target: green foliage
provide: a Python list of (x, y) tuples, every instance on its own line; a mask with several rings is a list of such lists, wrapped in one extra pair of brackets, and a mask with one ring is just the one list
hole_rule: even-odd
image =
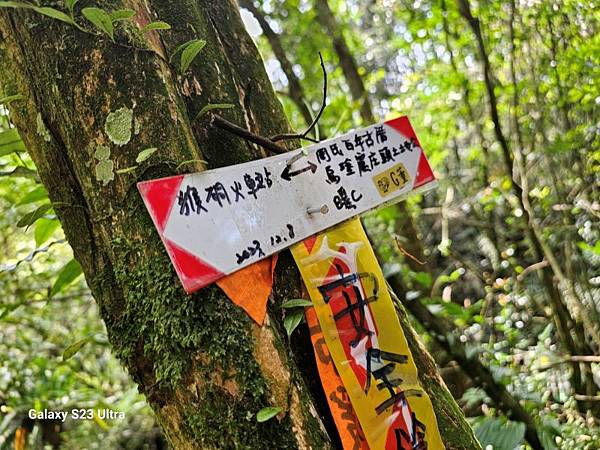
[(88, 20), (97, 28), (101, 31), (108, 35), (110, 39), (114, 41), (114, 30), (113, 19), (110, 14), (102, 9), (94, 7), (88, 7), (82, 9), (82, 13), (84, 17)]
[(122, 20), (127, 20), (131, 18), (135, 15), (135, 11), (131, 9), (120, 9), (118, 10), (112, 11), (109, 15), (109, 17), (112, 23)]
[(295, 310), (286, 315), (284, 321), (284, 327), (289, 338), (292, 333), (302, 321), (304, 317), (304, 312), (301, 310)]
[(277, 415), (283, 411), (284, 410), (280, 407), (266, 407), (262, 409), (256, 414), (256, 420), (260, 423), (265, 422), (269, 420)]
[(133, 173), (138, 167), (139, 166), (136, 165), (132, 166), (121, 169), (116, 170), (115, 173), (120, 174), (124, 174)]
[(75, 281), (78, 277), (82, 275), (82, 269), (80, 264), (74, 259), (72, 259), (60, 270), (50, 292), (50, 297), (55, 295), (62, 291), (68, 286)]
[[(535, 257), (515, 187), (517, 182), (528, 188), (534, 218), (540, 225), (540, 232), (583, 304), (580, 318), (571, 311), (574, 328), (584, 316), (600, 324), (598, 188), (600, 169), (600, 135), (597, 128), (600, 36), (594, 3), (541, 1), (517, 4), (514, 46), (509, 37), (510, 2), (471, 2), (474, 14), (479, 18), (490, 60), (501, 122), (515, 162), (520, 150), (526, 166), (524, 181), (507, 172), (492, 122), (477, 43), (454, 3), (418, 1), (397, 9), (391, 2), (352, 2), (329, 0), (365, 85), (377, 120), (408, 114), (440, 182), (435, 191), (408, 199), (406, 213), (389, 207), (364, 219), (387, 276), (400, 278), (406, 291), (397, 293), (413, 302), (423, 302), (432, 314), (453, 329), (442, 337), (470, 360), (480, 361), (533, 418), (544, 449), (593, 450), (600, 448), (600, 433), (591, 413), (579, 411), (572, 382), (572, 366), (563, 361), (571, 353), (556, 330), (556, 316), (536, 266), (548, 259)], [(3, 249), (0, 265), (0, 354), (11, 356), (0, 360), (0, 404), (9, 409), (0, 424), (0, 437), (13, 438), (19, 417), (29, 406), (57, 408), (64, 397), (68, 405), (101, 404), (107, 397), (116, 398), (131, 419), (124, 423), (108, 423), (108, 429), (86, 422), (63, 432), (70, 448), (92, 448), (99, 440), (107, 448), (124, 448), (122, 437), (139, 429), (147, 437), (154, 422), (143, 400), (113, 355), (125, 360), (139, 354), (139, 335), (144, 336), (142, 353), (156, 363), (157, 392), (181, 382), (196, 350), (203, 347), (216, 361), (230, 354), (240, 355), (239, 360), (222, 360), (224, 373), (231, 373), (241, 390), (239, 402), (217, 388), (205, 392), (198, 403), (213, 406), (208, 413), (189, 413), (184, 432), (207, 438), (206, 447), (260, 448), (254, 436), (232, 435), (223, 423), (222, 415), (256, 423), (241, 412), (240, 404), (251, 411), (272, 411), (265, 383), (257, 367), (245, 356), (250, 346), (246, 317), (213, 287), (206, 302), (193, 302), (180, 291), (166, 257), (147, 267), (132, 268), (126, 263), (115, 269), (117, 277), (128, 277), (157, 286), (150, 297), (126, 291), (123, 315), (131, 319), (111, 336), (112, 355), (106, 345), (76, 346), (80, 357), (63, 360), (66, 345), (78, 337), (105, 332), (95, 305), (66, 245), (53, 245), (64, 237), (23, 143), (6, 114), (24, 98), (11, 88), (0, 101), (0, 239)], [(318, 125), (320, 135), (332, 136), (367, 123), (360, 113), (360, 100), (353, 98), (331, 38), (318, 24), (315, 10), (303, 1), (254, 2), (265, 10), (302, 85), (305, 105), (315, 114), (323, 86), (316, 56), (321, 50), (328, 68), (329, 92), (326, 110)], [(530, 449), (523, 439), (523, 424), (504, 420), (505, 406), (497, 404), (475, 379), (469, 388), (453, 390), (471, 416), (484, 446)], [(104, 123), (110, 146), (95, 146), (90, 169), (108, 193), (114, 173), (134, 173), (139, 166), (114, 169), (135, 156), (138, 148), (132, 145), (133, 107), (109, 112)], [(303, 130), (307, 123), (290, 95), (290, 85), (263, 34), (256, 38), (267, 69), (294, 129)], [(80, 13), (98, 30), (113, 39), (132, 16), (132, 10), (116, 10), (85, 7)], [(20, 2), (0, 2), (0, 7), (25, 9), (75, 26), (76, 0), (66, 0), (68, 15), (50, 7)], [(179, 46), (171, 56), (183, 74), (203, 68), (193, 63), (206, 43), (196, 38)], [(406, 216), (412, 217), (424, 249), (422, 266), (400, 252), (391, 236), (395, 232), (412, 254), (412, 237), (405, 232)], [(456, 370), (431, 329), (414, 322), (446, 373)], [(307, 300), (295, 299), (282, 304), (288, 336), (301, 323)], [(160, 160), (152, 147), (137, 153), (137, 163)], [(53, 140), (44, 119), (39, 113), (36, 132), (46, 141)], [(139, 29), (141, 33), (172, 28), (159, 20)], [(135, 252), (122, 252), (123, 243), (113, 242), (121, 261), (135, 260)], [(560, 296), (570, 308), (577, 300), (559, 283)], [(196, 117), (232, 104), (208, 103)], [(193, 170), (189, 165), (206, 161), (182, 161), (174, 171)], [(201, 330), (191, 324), (202, 316), (208, 325)], [(268, 420), (259, 426), (275, 428), (278, 421)], [(511, 80), (511, 60), (517, 77), (514, 86)], [(592, 370), (598, 379), (598, 364), (587, 364)], [(448, 399), (433, 400), (443, 407)], [(211, 101), (209, 86), (202, 86)]]
[(53, 219), (42, 218), (37, 221), (34, 234), (36, 247), (40, 247), (47, 242), (54, 233), (59, 227), (60, 223), (57, 219), (53, 218)]
[(171, 59), (179, 53), (181, 53), (180, 62), (180, 69), (182, 73), (185, 73), (188, 69), (192, 62), (198, 54), (206, 45), (206, 41), (201, 39), (194, 39), (184, 43), (177, 47), (171, 56)]
[(217, 109), (230, 109), (235, 107), (235, 105), (227, 103), (209, 103), (202, 108), (195, 117), (194, 120), (196, 120), (204, 115), (208, 112)]
[(59, 10), (49, 7), (37, 6), (29, 3), (10, 1), (0, 1), (0, 7), (12, 8), (21, 9), (29, 9), (46, 16), (69, 24), (77, 26), (75, 22), (72, 17)]
[(65, 4), (67, 7), (69, 11), (71, 16), (73, 16), (74, 8), (76, 4), (77, 4), (79, 0), (65, 0)]
[(84, 338), (77, 341), (70, 345), (63, 351), (62, 356), (63, 362), (71, 358), (76, 354), (87, 344), (94, 338), (92, 336), (88, 336)]
[(45, 204), (38, 207), (34, 210), (30, 212), (25, 215), (17, 222), (17, 226), (21, 228), (25, 227), (27, 229), (34, 223), (52, 209), (52, 204)]
[[(507, 175), (492, 123), (477, 43), (454, 2), (417, 2), (401, 9), (382, 3), (328, 0), (364, 81), (375, 115), (381, 120), (407, 113), (441, 184), (434, 192), (409, 198), (407, 205), (425, 249), (425, 268), (399, 252), (390, 234), (396, 233), (403, 239), (405, 218), (393, 208), (382, 209), (364, 220), (387, 276), (399, 276), (407, 291), (397, 293), (413, 302), (425, 302), (429, 310), (455, 330), (447, 340), (486, 365), (533, 416), (555, 421), (559, 431), (547, 434), (542, 423), (536, 424), (545, 447), (593, 449), (599, 446), (597, 426), (583, 426), (585, 415), (575, 410), (567, 365), (557, 366), (548, 371), (536, 372), (537, 364), (549, 364), (549, 356), (568, 353), (550, 322), (554, 320), (539, 270), (525, 270), (536, 263), (511, 178)], [(599, 198), (596, 180), (600, 158), (596, 119), (598, 71), (593, 69), (598, 53), (598, 26), (593, 6), (579, 2), (563, 3), (559, 12), (551, 2), (516, 3), (515, 32), (516, 87), (510, 80), (511, 48), (509, 32), (510, 2), (469, 2), (479, 18), (490, 59), (501, 122), (513, 154), (519, 149), (526, 157), (526, 175), (535, 217), (542, 225), (546, 241), (570, 277), (587, 306), (587, 313), (597, 320), (600, 307), (597, 275), (600, 265), (596, 251), (599, 240), (598, 211), (589, 206)], [(318, 127), (328, 137), (365, 124), (356, 101), (351, 95), (330, 36), (317, 25), (315, 8), (306, 8), (299, 1), (258, 2), (276, 32), (304, 89), (304, 101), (314, 111), (321, 89), (315, 55), (321, 50), (328, 67), (329, 91), (327, 106)], [(295, 130), (305, 128), (305, 122), (289, 92), (290, 86), (264, 33), (256, 37), (270, 76)], [(476, 415), (484, 408), (501, 408), (481, 389), (466, 393), (463, 400)], [(432, 331), (422, 326), (421, 333), (427, 342), (435, 341)], [(511, 114), (515, 111), (522, 136), (520, 144)], [(513, 90), (517, 92), (518, 106), (513, 106)], [(410, 250), (411, 236), (401, 243)], [(552, 38), (558, 55), (552, 57)], [(565, 109), (571, 123), (565, 123)]]
[(15, 95), (11, 95), (0, 98), (0, 104), (8, 105), (9, 104), (14, 101), (18, 100), (22, 100), (24, 97), (20, 94), (13, 94)]
[(141, 31), (144, 33), (154, 30), (167, 30), (171, 29), (171, 27), (168, 23), (161, 21), (155, 21), (149, 23), (143, 27), (142, 27)]
[(497, 418), (489, 417), (481, 420), (475, 428), (475, 433), (480, 443), (485, 449), (489, 445), (495, 450), (518, 450), (524, 439), (525, 425), (521, 423), (517, 422), (504, 421)]
[(43, 186), (37, 186), (29, 191), (22, 197), (18, 203), (20, 205), (24, 205), (37, 202), (48, 199), (48, 194), (46, 190)]
[(182, 72), (186, 72), (194, 59), (198, 54), (204, 47), (206, 45), (206, 41), (202, 40), (191, 40), (181, 51), (181, 57), (180, 64)]
[(313, 305), (311, 301), (310, 300), (302, 299), (293, 299), (285, 302), (280, 306), (283, 308), (287, 308), (306, 307), (312, 307)]
[(153, 155), (158, 149), (154, 147), (150, 148), (148, 148), (139, 152), (136, 158), (136, 163), (141, 163), (145, 161)]
[(26, 151), (25, 145), (21, 139), (18, 132), (16, 128), (13, 128), (0, 132), (0, 157), (8, 155), (12, 153), (18, 152), (22, 152)]

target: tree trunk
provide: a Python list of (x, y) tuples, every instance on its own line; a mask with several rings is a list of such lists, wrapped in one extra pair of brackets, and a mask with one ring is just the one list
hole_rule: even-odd
[[(208, 119), (190, 120), (208, 103), (233, 103), (236, 107), (222, 113), (227, 119), (266, 137), (289, 129), (255, 47), (245, 31), (235, 1), (131, 1), (112, 5), (112, 9), (127, 7), (136, 10), (135, 21), (142, 25), (157, 19), (170, 23), (171, 31), (141, 33), (128, 21), (118, 23), (114, 42), (92, 30), (91, 25), (78, 15), (87, 32), (28, 10), (0, 10), (0, 81), (3, 93), (21, 93), (24, 99), (11, 105), (11, 117), (19, 129), (33, 159), (100, 310), (114, 352), (146, 396), (172, 448), (328, 449), (335, 430), (324, 428), (318, 415), (327, 416), (314, 383), (310, 393), (284, 340), (278, 308), (272, 308), (265, 326), (259, 328), (214, 285), (189, 296), (183, 292), (160, 240), (136, 190), (136, 182), (196, 170), (220, 167), (266, 156), (263, 150), (209, 125)], [(404, 319), (403, 323), (416, 361), (429, 362), (419, 367), (437, 412), (447, 450), (478, 448), (471, 431), (436, 372), (431, 360)], [(286, 252), (277, 267), (274, 294), (275, 302), (300, 296), (298, 272)], [(208, 43), (184, 74), (174, 50), (183, 43), (200, 37)], [(283, 407), (283, 412), (268, 422), (258, 423), (252, 415), (268, 405)], [(131, 172), (118, 174), (116, 170), (135, 166), (137, 153), (152, 146), (159, 150)], [(309, 379), (316, 379), (315, 372), (302, 374)]]
[[(113, 8), (128, 7), (137, 10), (135, 20), (141, 24), (158, 19), (171, 23), (172, 30), (160, 35), (154, 31), (142, 35), (129, 22), (117, 27), (115, 43), (103, 36), (80, 32), (76, 28), (25, 10), (0, 11), (2, 80), (5, 92), (19, 92), (26, 99), (13, 105), (12, 118), (20, 130), (50, 197), (104, 319), (113, 350), (146, 396), (171, 446), (176, 449), (217, 448), (283, 449), (330, 448), (329, 439), (315, 415), (312, 402), (295, 370), (275, 320), (259, 328), (214, 285), (191, 296), (185, 295), (135, 186), (137, 181), (203, 169), (201, 162), (177, 168), (182, 161), (207, 160), (210, 167), (218, 167), (266, 156), (260, 149), (203, 123), (192, 123), (190, 119), (207, 103), (232, 103), (237, 106), (226, 114), (228, 119), (265, 136), (288, 130), (287, 123), (267, 77), (256, 48), (245, 31), (234, 1), (188, 1), (148, 2), (133, 1)], [(158, 147), (156, 154), (132, 173), (116, 174), (106, 183), (97, 179), (95, 151), (102, 146), (109, 148), (114, 170), (134, 166), (136, 155), (145, 148)], [(176, 46), (199, 37), (208, 43), (184, 75), (178, 67), (179, 54), (167, 63)], [(277, 299), (299, 297), (299, 277), (288, 258), (287, 267), (279, 267)], [(269, 405), (281, 406), (285, 412), (265, 423), (258, 423), (252, 414)]]

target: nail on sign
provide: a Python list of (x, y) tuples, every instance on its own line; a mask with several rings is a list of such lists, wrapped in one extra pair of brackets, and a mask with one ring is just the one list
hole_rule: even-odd
[(435, 178), (407, 117), (400, 117), (309, 146), (304, 149), (220, 169), (141, 182), (138, 188), (174, 265), (185, 290), (190, 293), (242, 268), (282, 250), (310, 236), (350, 218), (384, 204), (397, 202), (417, 188), (424, 189), (434, 186)]

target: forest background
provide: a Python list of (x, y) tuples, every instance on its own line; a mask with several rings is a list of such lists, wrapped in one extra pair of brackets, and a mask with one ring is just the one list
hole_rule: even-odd
[[(409, 198), (405, 204), (370, 213), (364, 221), (390, 283), (401, 296), (415, 327), (429, 348), (448, 386), (472, 424), (481, 443), (499, 449), (530, 448), (525, 436), (534, 429), (544, 449), (600, 449), (599, 353), (600, 345), (600, 114), (600, 44), (598, 4), (592, 1), (415, 1), (385, 0), (359, 1), (241, 0), (242, 18), (259, 49), (268, 74), (295, 130), (305, 129), (319, 110), (323, 88), (319, 52), (323, 55), (328, 81), (327, 104), (312, 137), (322, 139), (401, 114), (408, 114), (440, 182), (433, 192)], [(0, 96), (0, 448), (16, 445), (20, 429), (26, 429), (26, 441), (35, 449), (61, 441), (61, 448), (163, 448), (165, 444), (146, 401), (110, 350), (105, 327), (25, 146), (10, 119), (11, 104), (20, 101), (11, 91)], [(95, 420), (68, 423), (57, 432), (46, 423), (26, 421), (26, 411), (31, 408), (109, 407), (127, 412), (126, 420)]]

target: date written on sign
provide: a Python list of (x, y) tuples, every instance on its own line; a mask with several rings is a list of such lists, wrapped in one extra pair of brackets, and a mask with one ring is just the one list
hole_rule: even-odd
[(400, 117), (284, 154), (233, 166), (139, 183), (138, 188), (186, 291), (192, 292), (246, 266), (280, 251), (314, 234), (383, 204), (399, 201), (414, 189), (432, 187), (435, 179), (414, 131), (407, 117)]

